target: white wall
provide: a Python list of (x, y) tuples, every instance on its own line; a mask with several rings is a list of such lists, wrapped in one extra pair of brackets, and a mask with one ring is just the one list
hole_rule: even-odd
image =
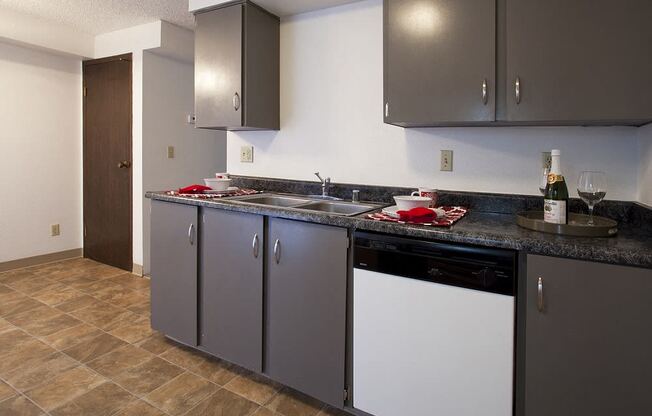
[(638, 129), (639, 149), (640, 160), (639, 165), (639, 177), (638, 175), (639, 190), (638, 201), (652, 207), (652, 124), (651, 124)]
[[(201, 183), (202, 178), (213, 177), (216, 172), (224, 171), (226, 166), (226, 136), (224, 132), (197, 129), (187, 123), (186, 115), (194, 113), (194, 65), (146, 51), (143, 57), (143, 189), (148, 190), (162, 190), (175, 189), (195, 183)], [(149, 234), (150, 200), (144, 199), (143, 219), (144, 263), (144, 272), (149, 274)], [(167, 146), (175, 146), (175, 158), (167, 159)]]
[[(82, 246), (81, 226), (82, 222), (82, 130), (81, 63), (79, 59), (68, 58), (0, 42), (0, 139), (3, 148), (0, 152), (0, 262), (78, 248)], [(50, 224), (61, 224), (60, 237), (50, 237)]]
[[(470, 128), (404, 129), (383, 124), (382, 117), (383, 88), (382, 77), (382, 0), (370, 0), (283, 19), (281, 26), (281, 130), (277, 132), (230, 132), (228, 143), (228, 171), (235, 174), (315, 180), (312, 173), (318, 170), (339, 182), (409, 186), (428, 185), (443, 189), (532, 194), (537, 194), (541, 150), (562, 149), (562, 166), (570, 184), (574, 184), (579, 171), (590, 168), (606, 170), (610, 184), (608, 198), (630, 200), (637, 199), (637, 167), (638, 163), (636, 129), (624, 127), (606, 128)], [(454, 172), (439, 172), (439, 153), (441, 149), (454, 149)], [(254, 144), (255, 164), (239, 163), (239, 149), (242, 144)]]

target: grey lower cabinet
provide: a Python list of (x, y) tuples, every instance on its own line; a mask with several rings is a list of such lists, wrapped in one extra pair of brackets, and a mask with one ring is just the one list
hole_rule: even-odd
[(197, 251), (198, 207), (153, 200), (151, 204), (151, 324), (153, 328), (182, 343), (193, 346), (197, 345)]
[(524, 416), (585, 416), (652, 415), (652, 397), (650, 390), (652, 375), (652, 270), (610, 265), (565, 259), (527, 255), (525, 326), (524, 407)]
[(521, 122), (593, 122), (625, 124), (642, 124), (652, 119), (652, 54), (649, 49), (652, 44), (652, 0), (583, 0), (579, 1), (557, 0), (506, 0), (506, 60), (507, 120)]
[(217, 209), (203, 209), (201, 226), (200, 307), (200, 344), (203, 349), (222, 358), (257, 372), (262, 372), (263, 320), (263, 297), (264, 217), (259, 215), (225, 211)]
[(347, 278), (348, 230), (334, 227), (274, 218), (269, 218), (266, 242), (267, 249), (266, 264), (267, 279), (266, 290), (266, 337), (265, 372), (271, 378), (337, 407), (342, 407), (344, 400), (346, 313), (346, 286)]
[(278, 18), (249, 1), (235, 1), (216, 9), (198, 13), (196, 17), (197, 26), (195, 32), (195, 103), (196, 127), (210, 129), (233, 130), (265, 129), (278, 130), (280, 122), (280, 66), (280, 24)]
[(384, 122), (406, 127), (495, 121), (496, 86), (496, 0), (384, 0)]

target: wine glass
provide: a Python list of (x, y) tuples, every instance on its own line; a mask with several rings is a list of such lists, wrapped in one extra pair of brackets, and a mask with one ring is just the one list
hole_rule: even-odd
[(540, 178), (539, 189), (541, 193), (541, 194), (545, 196), (545, 193), (548, 180), (548, 176), (550, 172), (550, 167), (547, 166), (542, 169), (542, 173)]
[(588, 205), (589, 215), (588, 225), (594, 225), (593, 214), (594, 206), (602, 200), (606, 196), (607, 184), (606, 175), (604, 172), (596, 171), (582, 171), (579, 177), (577, 189), (579, 197)]

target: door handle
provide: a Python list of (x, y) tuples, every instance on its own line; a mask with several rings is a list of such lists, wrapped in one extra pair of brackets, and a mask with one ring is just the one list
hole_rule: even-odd
[(516, 104), (520, 104), (521, 98), (521, 86), (520, 77), (517, 76), (515, 82), (515, 96)]
[(486, 77), (483, 81), (482, 86), (482, 101), (484, 105), (487, 105), (488, 101), (488, 89), (487, 80)]
[(117, 167), (121, 169), (127, 169), (131, 167), (131, 162), (127, 160), (123, 160), (118, 163)]
[(280, 240), (278, 239), (276, 239), (274, 246), (274, 255), (276, 263), (277, 264), (281, 263), (280, 262), (281, 254), (281, 247)]
[(233, 106), (236, 112), (237, 111), (238, 111), (240, 107), (241, 103), (240, 97), (239, 93), (236, 92), (234, 95), (233, 100)]
[(194, 223), (191, 223), (188, 230), (188, 239), (191, 246), (194, 245)]
[(539, 312), (544, 312), (545, 307), (544, 300), (544, 295), (543, 278), (539, 276), (537, 283), (537, 308)]
[(252, 245), (253, 253), (254, 258), (258, 258), (259, 254), (259, 240), (257, 232), (256, 234), (254, 234)]

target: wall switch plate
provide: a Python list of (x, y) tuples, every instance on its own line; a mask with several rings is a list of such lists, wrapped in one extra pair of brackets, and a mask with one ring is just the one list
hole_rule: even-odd
[(196, 120), (196, 118), (194, 114), (188, 114), (186, 120), (187, 124), (195, 124)]
[(60, 225), (58, 224), (54, 224), (52, 225), (51, 226), (51, 236), (59, 236), (60, 234)]
[(169, 159), (173, 159), (175, 156), (175, 150), (174, 146), (168, 146), (167, 149), (167, 158)]
[(550, 168), (551, 166), (551, 152), (542, 152), (541, 155), (541, 160), (542, 168)]
[(453, 151), (451, 150), (441, 150), (441, 165), (440, 170), (443, 171), (453, 171)]
[(240, 157), (240, 161), (243, 163), (253, 163), (253, 150), (254, 150), (253, 146), (241, 146)]

